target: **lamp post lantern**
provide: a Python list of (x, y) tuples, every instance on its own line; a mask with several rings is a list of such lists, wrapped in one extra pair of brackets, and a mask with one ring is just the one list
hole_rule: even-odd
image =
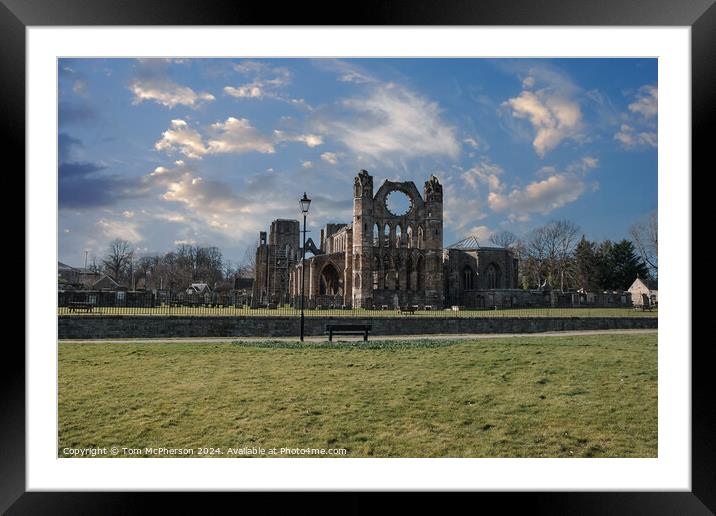
[(303, 232), (301, 272), (301, 297), (300, 308), (301, 312), (300, 321), (300, 341), (304, 342), (304, 300), (305, 278), (305, 256), (306, 234), (306, 217), (310, 207), (311, 199), (307, 197), (306, 191), (303, 196), (299, 201), (300, 207), (303, 214)]

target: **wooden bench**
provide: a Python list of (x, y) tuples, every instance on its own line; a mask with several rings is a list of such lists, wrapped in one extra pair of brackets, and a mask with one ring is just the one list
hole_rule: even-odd
[(368, 333), (372, 330), (372, 325), (350, 324), (327, 324), (324, 333), (329, 336), (329, 341), (332, 341), (333, 334), (340, 335), (363, 335), (363, 341), (368, 341)]
[(417, 306), (407, 306), (403, 307), (399, 307), (399, 313), (404, 314), (409, 314), (414, 315), (418, 308)]
[(73, 301), (68, 303), (68, 307), (70, 312), (74, 312), (78, 310), (83, 310), (90, 313), (93, 309), (93, 304), (86, 302), (77, 302)]

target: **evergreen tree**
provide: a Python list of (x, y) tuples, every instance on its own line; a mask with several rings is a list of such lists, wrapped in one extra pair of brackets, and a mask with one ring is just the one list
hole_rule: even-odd
[(611, 290), (627, 290), (637, 277), (646, 278), (649, 276), (649, 270), (646, 264), (638, 254), (634, 244), (630, 241), (625, 239), (615, 244), (614, 244), (611, 250), (613, 271)]
[(627, 239), (614, 243), (608, 240), (601, 243), (597, 251), (597, 260), (600, 279), (599, 283), (600, 289), (616, 291), (625, 290), (633, 283), (637, 276), (644, 278), (648, 277), (648, 268), (644, 262), (637, 254), (634, 244)]
[(614, 277), (613, 250), (613, 244), (610, 240), (606, 240), (600, 243), (596, 251), (596, 259), (597, 275), (599, 280), (597, 286), (599, 291), (608, 290), (613, 290), (613, 286), (615, 282)]
[(587, 291), (592, 292), (600, 290), (600, 270), (596, 247), (595, 243), (588, 241), (583, 234), (581, 239), (575, 248), (574, 259), (575, 281), (577, 289), (583, 289)]

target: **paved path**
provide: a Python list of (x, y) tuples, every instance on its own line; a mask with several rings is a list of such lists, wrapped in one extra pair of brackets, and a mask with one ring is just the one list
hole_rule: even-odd
[[(440, 334), (418, 335), (379, 335), (371, 336), (369, 340), (406, 340), (429, 339), (439, 340), (478, 339), (489, 339), (523, 337), (532, 337), (536, 338), (545, 337), (584, 336), (599, 335), (636, 334), (656, 334), (658, 329), (623, 329), (621, 330), (594, 330), (532, 333), (470, 334)], [(247, 341), (273, 340), (278, 341), (297, 341), (299, 337), (230, 337), (198, 338), (171, 338), (137, 339), (62, 340), (59, 342), (88, 343), (99, 343), (103, 344), (114, 343), (152, 343), (175, 342), (200, 343), (210, 343), (229, 342), (238, 340)], [(327, 336), (306, 336), (305, 342), (327, 342)], [(362, 337), (350, 337), (344, 336), (339, 338), (334, 335), (334, 341), (361, 341)]]

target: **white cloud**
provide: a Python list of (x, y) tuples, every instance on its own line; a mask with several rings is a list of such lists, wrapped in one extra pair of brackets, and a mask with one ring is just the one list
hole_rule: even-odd
[(556, 174), (544, 180), (531, 183), (521, 190), (516, 188), (506, 195), (495, 192), (491, 192), (488, 196), (488, 204), (493, 211), (499, 212), (511, 210), (523, 212), (537, 212), (546, 214), (555, 209), (577, 200), (585, 190), (584, 182), (575, 177), (564, 174)]
[(223, 88), (224, 93), (235, 98), (248, 99), (258, 99), (269, 98), (279, 100), (293, 104), (309, 107), (303, 99), (293, 99), (286, 96), (282, 93), (283, 88), (291, 83), (291, 73), (287, 68), (279, 67), (272, 67), (265, 63), (254, 61), (245, 61), (234, 66), (234, 70), (239, 73), (245, 76), (250, 76), (251, 80), (244, 84), (236, 86), (227, 86)]
[(368, 75), (355, 71), (350, 71), (342, 74), (338, 79), (342, 82), (351, 82), (360, 83), (371, 82), (372, 80)]
[[(180, 119), (172, 120), (170, 129), (164, 132), (161, 139), (155, 143), (155, 149), (160, 151), (179, 152), (189, 158), (198, 159), (210, 154), (239, 154), (253, 151), (266, 154), (271, 154), (275, 152), (275, 144), (287, 141), (300, 142), (311, 148), (321, 145), (324, 141), (320, 135), (312, 134), (291, 134), (276, 130), (272, 136), (265, 135), (251, 125), (249, 119), (230, 117), (224, 121), (211, 124), (208, 129), (209, 135), (205, 137), (196, 129), (189, 126), (186, 121)], [(153, 173), (158, 174), (162, 172), (163, 167), (158, 167)]]
[(509, 211), (511, 217), (534, 213), (546, 214), (556, 209), (579, 199), (588, 188), (584, 178), (588, 171), (598, 166), (598, 160), (592, 156), (587, 156), (567, 166), (564, 172), (558, 171), (552, 167), (543, 167), (540, 172), (545, 178), (528, 184), (523, 188), (514, 188), (507, 195), (497, 191), (491, 191), (488, 196), (488, 206), (495, 212)]
[(646, 130), (648, 131), (637, 131), (631, 126), (627, 124), (622, 124), (619, 131), (614, 135), (614, 139), (619, 141), (625, 149), (631, 149), (643, 147), (657, 147), (658, 142), (657, 133)]
[(306, 169), (310, 169), (314, 166), (313, 162), (309, 161), (303, 161), (302, 164), (302, 168)]
[(132, 211), (130, 210), (126, 210), (122, 212), (122, 214), (125, 218), (130, 219), (134, 217), (135, 215), (136, 214)]
[(112, 240), (117, 238), (134, 243), (142, 240), (142, 237), (138, 230), (138, 225), (124, 220), (119, 221), (102, 218), (96, 222), (96, 225), (101, 231), (107, 239)]
[(462, 141), (470, 147), (475, 150), (479, 149), (483, 151), (488, 150), (488, 145), (482, 138), (470, 136), (463, 139)]
[(468, 234), (473, 236), (481, 243), (485, 242), (489, 242), (490, 237), (496, 232), (485, 225), (481, 225), (471, 228), (468, 232)]
[(624, 150), (634, 150), (648, 148), (657, 148), (658, 142), (656, 127), (656, 117), (658, 113), (658, 88), (653, 85), (643, 85), (638, 91), (633, 102), (628, 105), (629, 113), (622, 113), (620, 126), (613, 138), (618, 141)]
[(516, 97), (508, 99), (503, 105), (510, 108), (513, 118), (527, 119), (535, 131), (533, 145), (536, 153), (543, 158), (546, 152), (558, 146), (564, 139), (577, 137), (581, 128), (582, 114), (578, 103), (548, 89), (535, 92), (524, 90)]
[(478, 188), (478, 183), (486, 184), (489, 188), (490, 191), (501, 191), (503, 186), (499, 176), (503, 173), (503, 169), (499, 166), (490, 162), (485, 159), (468, 170), (462, 173), (462, 178), (474, 189)]
[(644, 118), (649, 119), (655, 117), (658, 112), (658, 88), (654, 85), (644, 85), (639, 90), (636, 96), (636, 100), (627, 107), (631, 112), (641, 114)]
[(338, 80), (342, 82), (350, 82), (359, 84), (379, 82), (379, 81), (365, 70), (354, 63), (337, 59), (319, 59), (313, 61), (314, 65), (320, 68), (334, 72), (338, 74)]
[(476, 225), (477, 221), (481, 220), (487, 217), (487, 213), (485, 213), (485, 205), (483, 197), (464, 187), (464, 182), (462, 177), (445, 174), (440, 174), (440, 179), (443, 185), (445, 202), (443, 215), (444, 217), (444, 224), (454, 229), (457, 233), (465, 234), (468, 228)]
[(158, 103), (167, 107), (172, 108), (178, 105), (183, 105), (194, 108), (204, 102), (209, 102), (215, 100), (214, 96), (207, 92), (202, 92), (198, 93), (187, 86), (183, 86), (175, 83), (167, 79), (151, 79), (147, 80), (137, 79), (128, 87), (134, 96), (133, 100), (133, 104), (138, 104), (146, 100), (153, 100)]
[[(266, 170), (247, 177), (239, 189), (230, 183), (210, 177), (210, 172), (195, 168), (200, 162), (179, 163), (174, 166), (163, 166), (160, 173), (148, 172), (144, 177), (145, 184), (156, 197), (158, 202), (151, 203), (151, 212), (143, 215), (167, 223), (157, 224), (164, 231), (159, 237), (170, 245), (173, 240), (196, 240), (225, 248), (248, 245), (255, 241), (258, 231), (266, 227), (272, 219), (294, 217), (297, 210), (297, 200), (304, 189), (317, 192), (317, 185), (325, 182), (325, 178), (307, 173), (306, 182), (299, 193), (296, 189), (294, 174)], [(347, 201), (333, 204), (317, 195), (312, 195), (316, 204), (312, 208), (313, 220), (318, 225), (331, 221), (336, 215), (336, 206), (341, 206), (350, 218), (350, 195)], [(331, 212), (318, 220), (322, 208)], [(347, 187), (350, 193), (350, 183)]]
[(167, 211), (161, 211), (153, 215), (155, 218), (169, 222), (173, 222), (177, 223), (186, 221), (186, 217), (182, 214), (177, 212)]
[(255, 128), (251, 126), (250, 122), (244, 118), (238, 119), (233, 117), (229, 117), (223, 122), (218, 122), (211, 125), (211, 131), (217, 135), (213, 138), (208, 140), (208, 148), (210, 153), (243, 153), (253, 151), (266, 154), (270, 154), (275, 152), (273, 142)]
[(321, 159), (333, 165), (336, 165), (338, 161), (337, 154), (335, 153), (329, 152), (325, 152), (320, 155)]
[[(210, 151), (205, 146), (199, 132), (195, 129), (189, 127), (186, 121), (179, 119), (171, 120), (171, 128), (164, 132), (161, 139), (155, 143), (155, 149), (159, 151), (179, 152), (190, 158), (199, 159)], [(162, 173), (158, 169), (154, 173)]]
[(381, 159), (392, 156), (406, 158), (434, 155), (444, 155), (455, 158), (459, 155), (460, 147), (455, 134), (455, 128), (446, 124), (441, 118), (441, 111), (437, 103), (428, 100), (405, 88), (392, 84), (373, 87), (367, 96), (348, 99), (343, 101), (340, 106), (343, 112), (323, 117), (316, 121), (321, 133), (329, 134), (360, 156)]
[(290, 141), (302, 142), (311, 148), (321, 145), (323, 143), (323, 139), (320, 135), (310, 134), (288, 134), (282, 131), (274, 130), (274, 137), (277, 142)]
[(260, 86), (256, 84), (249, 84), (239, 87), (226, 86), (223, 90), (228, 95), (239, 98), (258, 98), (262, 97), (264, 93)]

